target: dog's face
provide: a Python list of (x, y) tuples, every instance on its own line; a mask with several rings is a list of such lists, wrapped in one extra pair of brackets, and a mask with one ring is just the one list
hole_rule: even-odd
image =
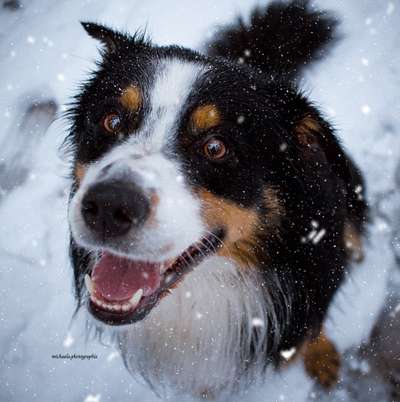
[[(264, 77), (249, 68), (220, 60), (212, 60), (193, 52), (175, 47), (162, 48), (154, 47), (140, 38), (131, 38), (93, 24), (85, 24), (86, 30), (105, 45), (100, 69), (84, 87), (71, 111), (73, 122), (70, 138), (74, 153), (74, 184), (71, 196), (70, 217), (77, 290), (81, 297), (83, 281), (90, 295), (90, 311), (99, 320), (112, 325), (128, 324), (142, 319), (184, 282), (188, 272), (197, 269), (210, 258), (220, 256), (234, 263), (238, 270), (244, 273), (251, 271), (264, 275), (270, 263), (282, 261), (286, 245), (296, 253), (302, 237), (310, 230), (310, 222), (318, 215), (323, 219), (325, 212), (337, 206), (335, 192), (338, 184), (325, 149), (327, 140), (321, 133), (326, 129), (315, 110), (291, 87)], [(316, 185), (315, 166), (327, 177)], [(266, 286), (260, 278), (259, 287)]]
[[(164, 49), (154, 48), (138, 40), (128, 40), (101, 27), (86, 25), (91, 34), (107, 42), (108, 48), (103, 68), (86, 86), (74, 111), (73, 143), (76, 157), (74, 173), (76, 184), (70, 207), (70, 220), (73, 240), (92, 254), (91, 267), (81, 272), (91, 293), (91, 311), (98, 319), (111, 324), (124, 324), (143, 318), (171, 288), (178, 286), (186, 273), (214, 253), (239, 259), (244, 267), (253, 257), (252, 245), (257, 241), (257, 231), (262, 230), (275, 235), (282, 207), (274, 188), (265, 185), (267, 167), (279, 153), (280, 139), (274, 137), (273, 123), (277, 112), (273, 103), (260, 105), (256, 79), (248, 71), (211, 62), (196, 54), (176, 48)], [(270, 217), (269, 221), (260, 222), (260, 215)]]

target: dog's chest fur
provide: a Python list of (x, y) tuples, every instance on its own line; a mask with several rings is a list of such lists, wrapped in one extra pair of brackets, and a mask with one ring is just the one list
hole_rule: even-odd
[[(215, 395), (222, 391), (229, 392), (250, 380), (254, 380), (254, 374), (260, 374), (264, 364), (268, 322), (274, 317), (273, 305), (266, 305), (265, 299), (254, 275), (240, 273), (232, 263), (220, 256), (209, 259), (188, 275), (179, 287), (172, 291), (146, 319), (120, 332), (119, 338), (123, 357), (128, 368), (132, 373), (141, 375), (155, 390), (158, 394), (166, 396), (169, 392), (190, 393), (199, 395), (206, 391)], [(260, 359), (254, 358), (254, 351)]]

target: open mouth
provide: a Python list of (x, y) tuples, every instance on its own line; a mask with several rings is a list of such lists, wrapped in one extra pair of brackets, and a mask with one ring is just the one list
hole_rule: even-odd
[(198, 242), (193, 244), (175, 259), (163, 262), (149, 262), (133, 260), (115, 255), (104, 251), (92, 270), (91, 276), (85, 274), (85, 285), (90, 295), (89, 302), (89, 309), (96, 318), (110, 325), (120, 325), (132, 323), (143, 319), (155, 306), (168, 293), (182, 280), (184, 276), (209, 255), (215, 253), (221, 245), (224, 233), (221, 228), (201, 238)]

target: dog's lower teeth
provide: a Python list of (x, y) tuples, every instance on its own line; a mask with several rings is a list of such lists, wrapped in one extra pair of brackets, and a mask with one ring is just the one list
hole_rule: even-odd
[(143, 289), (139, 289), (139, 290), (135, 292), (135, 293), (131, 298), (129, 301), (129, 304), (130, 302), (132, 308), (136, 307), (143, 295)]
[(168, 268), (169, 267), (167, 263), (162, 263), (160, 267), (160, 274), (163, 275), (166, 271)]
[(87, 273), (84, 278), (85, 286), (89, 293), (90, 294), (94, 293), (93, 292), (93, 284), (91, 279), (89, 275)]
[[(138, 289), (140, 290), (136, 291), (129, 301), (123, 304), (107, 303), (101, 300), (100, 300), (93, 295), (91, 295), (90, 299), (91, 299), (93, 303), (105, 310), (119, 312), (126, 312), (133, 309), (137, 306), (141, 299), (143, 295), (143, 289)], [(85, 276), (85, 278), (85, 284), (87, 281)], [(91, 283), (92, 282), (89, 282), (89, 287)], [(90, 281), (90, 276), (89, 279)]]

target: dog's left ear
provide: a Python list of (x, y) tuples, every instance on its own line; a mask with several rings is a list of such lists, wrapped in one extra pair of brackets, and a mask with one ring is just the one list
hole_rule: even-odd
[(104, 45), (106, 50), (110, 53), (115, 52), (121, 44), (125, 43), (127, 40), (126, 36), (107, 27), (99, 24), (87, 22), (81, 22), (82, 26), (91, 37), (98, 40)]
[(345, 183), (349, 182), (350, 176), (348, 158), (339, 142), (334, 134), (332, 127), (320, 116), (317, 110), (311, 109), (297, 119), (294, 129), (294, 131), (298, 145), (302, 151), (302, 153), (306, 160), (315, 161), (320, 161), (325, 160), (329, 162), (335, 172)]
[(296, 120), (294, 131), (297, 144), (301, 151), (304, 158), (313, 168), (318, 176), (319, 167), (328, 162), (332, 170), (343, 182), (346, 187), (347, 193), (347, 201), (349, 217), (359, 232), (362, 232), (362, 228), (368, 219), (367, 203), (364, 201), (365, 185), (361, 173), (351, 158), (345, 151), (336, 137), (333, 129), (328, 122), (325, 121), (315, 109), (310, 109)]

